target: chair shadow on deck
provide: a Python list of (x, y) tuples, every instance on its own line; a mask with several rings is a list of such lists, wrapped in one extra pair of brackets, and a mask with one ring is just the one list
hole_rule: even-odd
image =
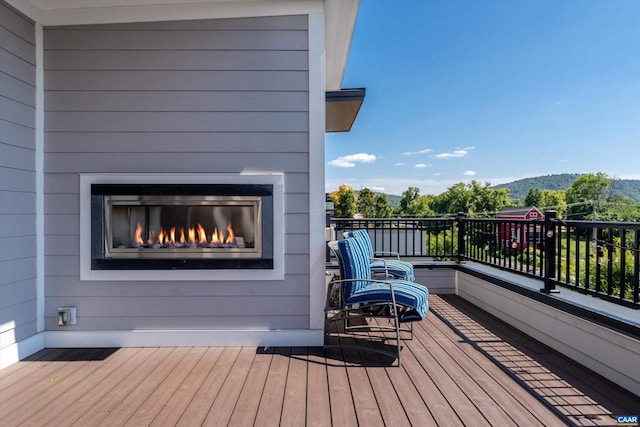
[(447, 295), (431, 306), (432, 313), (466, 343), (517, 382), (525, 390), (571, 425), (582, 420), (587, 423), (609, 417), (614, 414), (640, 413), (640, 403), (634, 394), (625, 390), (607, 379), (510, 326), (501, 320), (456, 296)]
[[(308, 363), (320, 364), (330, 366), (346, 366), (351, 368), (392, 367), (396, 362), (397, 358), (383, 353), (391, 353), (396, 347), (395, 336), (384, 336), (384, 334), (374, 334), (364, 331), (360, 333), (350, 331), (345, 333), (340, 322), (334, 322), (325, 346), (311, 347), (276, 347), (270, 348), (260, 347), (256, 350), (258, 354), (272, 353), (304, 361)], [(364, 325), (367, 321), (363, 318), (353, 318), (351, 325)]]

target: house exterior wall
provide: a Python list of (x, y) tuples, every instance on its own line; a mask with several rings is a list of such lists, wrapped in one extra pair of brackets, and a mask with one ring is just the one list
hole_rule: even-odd
[[(309, 94), (308, 19), (307, 15), (191, 21), (57, 27), (44, 29), (45, 145), (45, 326), (48, 331), (117, 331), (174, 329), (241, 330), (309, 329)], [(285, 230), (285, 280), (257, 281), (205, 281), (121, 282), (79, 281), (79, 173), (239, 173), (243, 172), (284, 172)], [(58, 305), (77, 306), (78, 324), (59, 329), (55, 318)]]
[[(0, 0), (0, 354), (5, 359), (10, 348), (37, 333), (37, 298), (36, 283), (37, 279), (36, 208), (35, 134), (35, 25)], [(1, 359), (0, 368), (6, 363)]]

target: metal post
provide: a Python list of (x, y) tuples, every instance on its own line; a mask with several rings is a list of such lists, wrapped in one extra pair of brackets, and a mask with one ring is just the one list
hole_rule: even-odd
[[(330, 262), (331, 256), (330, 250), (327, 244), (325, 244), (325, 258), (327, 263)], [(330, 213), (326, 213), (325, 224), (326, 229), (329, 229), (331, 226), (331, 215)]]
[(458, 212), (456, 219), (456, 224), (458, 231), (458, 240), (457, 263), (461, 263), (463, 261), (465, 253), (465, 226), (464, 219), (465, 215), (464, 212)]
[(555, 225), (555, 220), (557, 216), (557, 212), (554, 210), (545, 211), (545, 225), (544, 262), (544, 288), (539, 291), (549, 294), (554, 293), (560, 293), (555, 287), (555, 283), (551, 280), (555, 278), (555, 263), (557, 231)]

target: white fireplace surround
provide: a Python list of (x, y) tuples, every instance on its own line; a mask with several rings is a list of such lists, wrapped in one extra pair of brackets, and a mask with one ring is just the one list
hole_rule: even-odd
[[(284, 280), (284, 173), (273, 173), (203, 174), (106, 174), (80, 174), (80, 279), (87, 281), (215, 281), (242, 280)], [(91, 184), (273, 184), (273, 269), (232, 269), (172, 270), (91, 270), (91, 188)]]

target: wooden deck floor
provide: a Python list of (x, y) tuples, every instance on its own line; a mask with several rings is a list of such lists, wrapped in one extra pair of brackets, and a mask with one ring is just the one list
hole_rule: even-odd
[(330, 350), (325, 354), (320, 348), (133, 348), (111, 349), (46, 349), (25, 360), (0, 371), (0, 426), (144, 426), (148, 425), (319, 426), (432, 426), (508, 426), (615, 425), (615, 415), (640, 414), (640, 399), (534, 341), (457, 297), (431, 295), (431, 310), (426, 320), (416, 325), (414, 340), (404, 342), (401, 368), (388, 366), (393, 361), (369, 352)]

